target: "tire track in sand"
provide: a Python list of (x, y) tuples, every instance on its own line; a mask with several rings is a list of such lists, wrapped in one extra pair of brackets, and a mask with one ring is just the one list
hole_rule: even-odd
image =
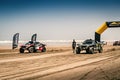
[(36, 71), (32, 71), (32, 69), (29, 73), (29, 71), (24, 72), (24, 74), (22, 73), (18, 73), (14, 75), (10, 74), (12, 75), (1, 77), (1, 79), (6, 79), (4, 80), (8, 79), (11, 80), (24, 79), (29, 79), (34, 77), (38, 77), (39, 76), (40, 77), (49, 75), (55, 73), (68, 70), (76, 68), (82, 66), (93, 63), (105, 60), (112, 58), (114, 56), (110, 56), (108, 57), (96, 58), (92, 59), (88, 59), (84, 61), (74, 63), (60, 66), (52, 68), (42, 71), (41, 72), (39, 68), (38, 71), (36, 68)]
[(52, 57), (62, 55), (67, 55), (71, 52), (69, 51), (62, 53), (50, 54), (42, 55), (29, 57), (21, 58), (9, 59), (0, 60), (0, 64), (1, 63), (11, 62), (18, 61), (30, 60), (35, 59), (45, 58)]

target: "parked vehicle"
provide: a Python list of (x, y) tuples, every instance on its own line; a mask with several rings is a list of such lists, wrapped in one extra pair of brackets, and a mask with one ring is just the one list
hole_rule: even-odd
[(77, 44), (76, 50), (76, 54), (78, 54), (82, 51), (85, 50), (87, 54), (88, 53), (89, 53), (93, 54), (95, 51), (99, 51), (97, 52), (102, 53), (103, 50), (102, 45), (100, 42), (95, 42), (95, 40), (89, 39), (85, 40), (82, 44)]
[(30, 53), (37, 52), (37, 51), (46, 52), (46, 46), (45, 48), (46, 45), (39, 42), (36, 42), (30, 41), (24, 45), (21, 46), (19, 50), (21, 52), (19, 53), (24, 53), (25, 49), (26, 50)]
[(113, 41), (113, 46), (120, 46), (120, 41), (115, 41), (114, 43)]

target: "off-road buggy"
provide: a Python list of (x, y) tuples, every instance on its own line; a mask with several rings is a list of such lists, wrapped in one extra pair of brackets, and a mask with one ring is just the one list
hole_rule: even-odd
[(39, 42), (36, 42), (30, 41), (24, 45), (21, 46), (19, 50), (21, 52), (19, 53), (24, 53), (25, 49), (26, 50), (30, 53), (37, 52), (37, 51), (46, 52), (46, 46), (45, 48), (46, 45)]

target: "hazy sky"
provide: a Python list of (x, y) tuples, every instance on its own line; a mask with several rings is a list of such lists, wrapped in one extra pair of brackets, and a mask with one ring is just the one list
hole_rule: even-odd
[[(38, 36), (37, 37), (38, 40), (62, 40), (81, 39), (94, 38), (94, 34), (96, 29), (100, 26), (106, 21), (119, 21), (120, 19), (120, 0), (0, 0), (0, 40), (12, 40), (12, 37), (16, 32), (20, 33), (20, 40), (30, 40), (32, 34), (37, 33)], [(116, 39), (120, 40), (119, 33), (120, 35), (120, 28), (115, 28), (113, 29), (107, 29), (102, 35), (102, 39), (107, 40), (112, 40)]]

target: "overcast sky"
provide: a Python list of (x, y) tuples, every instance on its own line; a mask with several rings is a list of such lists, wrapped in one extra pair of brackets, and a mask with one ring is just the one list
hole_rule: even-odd
[[(93, 38), (94, 40), (94, 34), (96, 29), (100, 26), (106, 21), (119, 21), (120, 19), (120, 0), (0, 0), (0, 40), (12, 40), (12, 38), (13, 34), (18, 33), (16, 32), (20, 33), (20, 40), (30, 40), (32, 34), (37, 33), (38, 36), (37, 37), (38, 40), (63, 40), (82, 39)], [(102, 39), (107, 40), (120, 40), (119, 33), (120, 35), (120, 28), (115, 28), (113, 29), (107, 29), (102, 35)]]

